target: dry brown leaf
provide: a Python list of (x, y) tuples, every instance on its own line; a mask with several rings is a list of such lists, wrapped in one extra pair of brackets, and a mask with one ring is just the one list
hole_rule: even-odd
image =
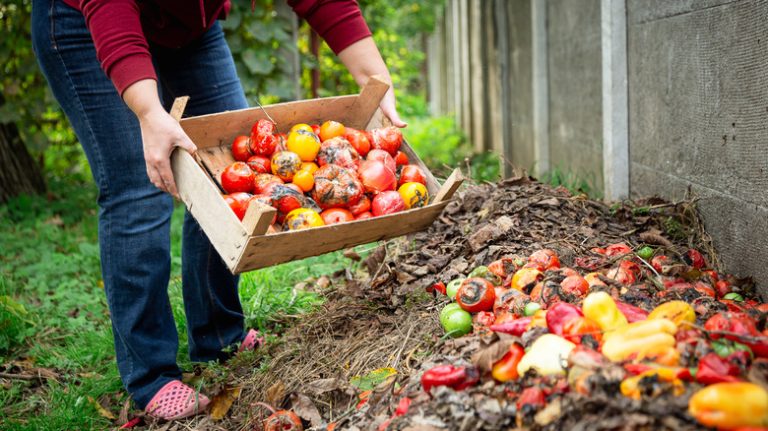
[(100, 403), (90, 396), (86, 397), (90, 403), (95, 407), (100, 416), (113, 421), (116, 419), (114, 415), (109, 411), (104, 408)]
[(291, 400), (292, 410), (301, 418), (309, 421), (313, 427), (320, 427), (325, 424), (319, 411), (312, 400), (306, 395), (299, 393), (293, 393), (291, 396)]
[(238, 399), (242, 390), (242, 386), (236, 386), (234, 387), (226, 387), (220, 391), (217, 395), (214, 396), (211, 402), (210, 413), (210, 417), (214, 420), (221, 420), (227, 413), (236, 399)]
[(351, 260), (355, 261), (359, 261), (361, 260), (361, 256), (352, 248), (348, 248), (343, 251), (343, 256)]
[(494, 342), (482, 348), (472, 355), (472, 363), (484, 372), (490, 372), (494, 363), (503, 357), (508, 351), (510, 346), (515, 343), (515, 338), (511, 337), (505, 337)]
[(326, 378), (324, 379), (319, 379), (306, 384), (305, 391), (311, 394), (317, 396), (329, 392), (340, 389), (346, 385), (343, 380), (335, 378)]
[(664, 246), (665, 247), (673, 247), (673, 243), (669, 240), (663, 236), (661, 231), (657, 229), (650, 229), (649, 231), (643, 232), (639, 234), (639, 239), (648, 244)]
[(280, 405), (285, 398), (287, 394), (285, 385), (282, 380), (277, 380), (274, 384), (267, 389), (266, 394), (266, 400), (267, 404), (274, 405)]

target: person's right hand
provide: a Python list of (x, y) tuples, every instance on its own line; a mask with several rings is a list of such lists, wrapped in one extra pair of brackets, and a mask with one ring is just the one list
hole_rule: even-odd
[(147, 174), (150, 180), (157, 188), (178, 198), (178, 193), (171, 168), (170, 157), (175, 147), (180, 147), (194, 154), (197, 149), (176, 120), (164, 110), (159, 100), (156, 81), (152, 79), (143, 79), (132, 84), (125, 89), (122, 96), (126, 103), (139, 119), (143, 144), (143, 150)]
[(178, 193), (171, 168), (170, 157), (175, 147), (180, 147), (194, 154), (197, 148), (183, 130), (177, 121), (162, 109), (150, 111), (139, 118), (140, 122), (144, 156), (147, 174), (151, 182), (161, 190), (167, 192), (178, 199)]

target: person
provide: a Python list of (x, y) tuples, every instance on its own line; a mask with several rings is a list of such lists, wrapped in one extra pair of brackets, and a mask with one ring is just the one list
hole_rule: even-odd
[[(176, 96), (190, 95), (185, 113), (194, 116), (248, 107), (220, 22), (231, 8), (227, 0), (34, 0), (32, 16), (33, 47), (41, 68), (55, 96), (72, 125), (88, 159), (98, 191), (101, 270), (111, 318), (117, 364), (123, 384), (135, 403), (150, 415), (168, 420), (190, 416), (206, 408), (209, 399), (181, 382), (181, 371), (176, 362), (178, 337), (167, 291), (170, 273), (170, 219), (177, 190), (170, 166), (170, 154), (177, 146), (194, 154), (197, 148), (167, 111)], [(182, 240), (182, 286), (191, 361), (203, 362), (228, 359), (232, 348), (253, 349), (261, 342), (257, 331), (245, 332), (243, 312), (237, 292), (238, 278), (230, 273), (195, 220), (186, 212)], [(372, 75), (391, 77), (355, 0), (287, 0), (291, 7), (328, 43), (360, 86)], [(390, 89), (379, 106), (396, 126), (405, 127), (396, 110), (394, 91)]]

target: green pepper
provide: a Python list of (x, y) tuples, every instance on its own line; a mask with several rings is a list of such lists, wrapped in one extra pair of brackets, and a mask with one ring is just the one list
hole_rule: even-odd
[(714, 352), (719, 356), (725, 358), (738, 351), (746, 351), (752, 354), (751, 349), (747, 346), (743, 344), (733, 341), (725, 339), (719, 339), (711, 342), (711, 346)]
[(739, 302), (743, 302), (744, 301), (744, 297), (738, 293), (734, 292), (730, 292), (723, 296), (723, 299), (727, 300), (731, 300)]

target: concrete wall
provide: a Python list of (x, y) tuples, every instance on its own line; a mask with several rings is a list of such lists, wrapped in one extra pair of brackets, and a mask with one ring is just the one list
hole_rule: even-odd
[(768, 293), (768, 151), (768, 2), (756, 0), (726, 1), (698, 1), (628, 0), (627, 5), (631, 186), (632, 195), (658, 194), (671, 199), (681, 199), (689, 190), (701, 198), (699, 207), (727, 270), (740, 275), (755, 275), (764, 293)]
[(549, 95), (549, 168), (572, 173), (588, 181), (594, 190), (600, 191), (602, 187), (602, 109), (600, 0), (549, 0), (547, 4), (547, 24)]

